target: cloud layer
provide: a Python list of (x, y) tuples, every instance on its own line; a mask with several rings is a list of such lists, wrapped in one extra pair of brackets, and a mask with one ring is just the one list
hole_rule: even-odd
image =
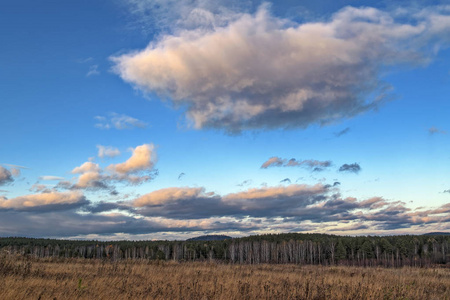
[(298, 24), (271, 16), (266, 5), (262, 5), (254, 15), (242, 14), (223, 26), (214, 26), (209, 29), (180, 30), (177, 34), (161, 36), (159, 40), (150, 43), (146, 49), (114, 57), (115, 71), (126, 81), (145, 91), (154, 92), (171, 99), (175, 106), (187, 106), (187, 115), (195, 128), (217, 128), (232, 132), (249, 129), (306, 127), (314, 123), (325, 124), (344, 118), (348, 118), (377, 107), (385, 99), (387, 86), (380, 79), (380, 70), (386, 66), (404, 64), (424, 64), (439, 48), (447, 45), (449, 41), (450, 18), (448, 7), (435, 7), (416, 12), (405, 9), (392, 12), (385, 12), (372, 8), (359, 8), (347, 7), (332, 16), (330, 21)]
[(342, 198), (338, 188), (323, 184), (309, 185), (292, 184), (285, 186), (250, 188), (241, 192), (222, 195), (207, 191), (201, 187), (174, 187), (157, 190), (128, 201), (93, 203), (77, 190), (64, 193), (54, 192), (47, 192), (8, 199), (0, 196), (0, 235), (14, 236), (21, 235), (54, 237), (83, 236), (95, 235), (100, 236), (127, 236), (131, 239), (134, 234), (151, 234), (155, 235), (174, 232), (186, 233), (194, 231), (227, 233), (237, 231), (241, 233), (299, 231), (357, 233), (367, 232), (408, 230), (433, 231), (450, 229), (450, 204), (435, 208), (411, 210), (402, 202), (388, 201), (381, 197), (374, 197), (360, 200), (350, 197)]

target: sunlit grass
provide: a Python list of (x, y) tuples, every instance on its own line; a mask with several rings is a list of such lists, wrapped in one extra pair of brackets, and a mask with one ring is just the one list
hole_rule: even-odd
[(377, 268), (305, 266), (293, 265), (237, 265), (195, 262), (183, 263), (141, 260), (113, 262), (98, 260), (64, 259), (35, 259), (3, 255), (0, 259), (0, 299), (166, 299), (450, 299), (450, 268), (402, 268), (396, 269)]

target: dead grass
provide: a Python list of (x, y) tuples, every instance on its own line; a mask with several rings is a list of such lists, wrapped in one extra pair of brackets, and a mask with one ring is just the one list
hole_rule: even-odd
[(291, 265), (228, 265), (212, 263), (187, 263), (144, 261), (123, 261), (115, 263), (101, 260), (51, 259), (33, 259), (21, 257), (3, 256), (0, 259), (0, 299), (450, 299), (450, 269), (440, 268), (417, 269), (411, 268), (392, 269), (372, 268), (307, 266)]

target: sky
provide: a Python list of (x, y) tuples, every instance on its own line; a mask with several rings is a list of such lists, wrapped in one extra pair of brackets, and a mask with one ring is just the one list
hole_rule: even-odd
[(266, 233), (307, 232), (349, 235), (417, 234), (450, 230), (450, 6), (444, 1), (420, 1), (294, 0), (273, 1), (166, 0), (61, 1), (3, 0), (0, 7), (0, 236), (15, 236), (78, 239), (120, 240), (184, 239), (204, 234), (225, 234), (235, 237)]

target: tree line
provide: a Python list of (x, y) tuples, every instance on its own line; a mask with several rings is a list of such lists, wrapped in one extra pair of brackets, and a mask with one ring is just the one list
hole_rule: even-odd
[(434, 264), (443, 264), (450, 263), (450, 235), (409, 235), (387, 236), (341, 236), (322, 234), (311, 234), (289, 233), (260, 235), (216, 241), (103, 241), (69, 240), (22, 238), (16, 237), (0, 238), (0, 251), (6, 253), (17, 254), (42, 258), (49, 257), (121, 260), (134, 259), (189, 261), (204, 261), (211, 260), (228, 263), (239, 264), (258, 264), (263, 263), (290, 264), (337, 265), (370, 266), (399, 267), (408, 265), (418, 267)]

